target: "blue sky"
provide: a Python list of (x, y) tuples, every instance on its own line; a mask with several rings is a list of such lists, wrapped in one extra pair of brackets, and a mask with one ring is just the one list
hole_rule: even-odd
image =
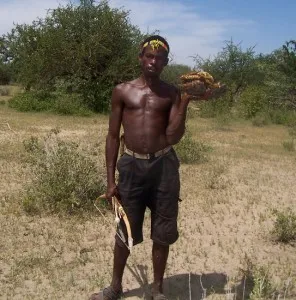
[[(194, 65), (194, 61), (192, 57), (198, 54), (204, 57), (213, 56), (221, 49), (224, 41), (232, 38), (235, 42), (242, 42), (243, 48), (256, 45), (255, 52), (269, 53), (273, 50), (280, 47), (285, 41), (296, 38), (296, 0), (284, 0), (280, 1), (270, 0), (177, 0), (109, 0), (111, 7), (122, 7), (130, 11), (130, 19), (133, 24), (139, 26), (143, 32), (151, 32), (158, 29), (161, 35), (165, 36), (170, 44), (173, 62)], [(13, 26), (13, 22), (20, 23), (31, 23), (35, 18), (45, 16), (46, 9), (56, 7), (60, 4), (65, 4), (67, 0), (0, 0), (0, 34), (7, 33)]]

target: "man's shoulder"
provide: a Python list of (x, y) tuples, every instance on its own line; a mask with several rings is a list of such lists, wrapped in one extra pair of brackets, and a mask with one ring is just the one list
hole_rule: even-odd
[(179, 93), (179, 89), (176, 85), (168, 83), (169, 82), (162, 81), (163, 88), (167, 89), (170, 93), (175, 94)]
[(122, 91), (123, 92), (127, 90), (137, 86), (137, 79), (135, 79), (135, 80), (123, 82), (119, 84), (117, 84), (114, 88), (114, 90), (118, 91)]

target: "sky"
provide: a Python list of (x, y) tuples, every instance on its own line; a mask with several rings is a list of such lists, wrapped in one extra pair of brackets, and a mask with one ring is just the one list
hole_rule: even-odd
[[(171, 52), (171, 62), (194, 66), (194, 58), (197, 54), (204, 58), (215, 56), (222, 48), (225, 42), (231, 39), (236, 43), (241, 43), (243, 48), (254, 46), (257, 53), (269, 53), (280, 47), (287, 41), (296, 38), (296, 0), (284, 0), (280, 1), (270, 0), (109, 0), (110, 6), (124, 9), (130, 11), (129, 16), (131, 23), (138, 26), (143, 33), (151, 33), (156, 30), (169, 41)], [(63, 5), (68, 2), (64, 0), (0, 0), (0, 35), (7, 33), (13, 28), (13, 24), (30, 23), (38, 17), (44, 17), (48, 8), (55, 8), (59, 5)]]

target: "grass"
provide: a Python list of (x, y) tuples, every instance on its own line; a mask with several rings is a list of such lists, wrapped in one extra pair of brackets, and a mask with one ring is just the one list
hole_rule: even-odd
[(294, 242), (296, 241), (296, 213), (294, 213), (291, 209), (287, 209), (289, 210), (283, 211), (274, 210), (273, 214), (274, 214), (276, 218), (272, 232), (272, 233), (275, 237), (277, 241), (285, 243)]
[[(281, 299), (291, 300), (296, 298), (295, 277), (296, 253), (292, 243), (274, 243), (269, 234), (274, 228), (276, 218), (270, 218), (269, 211), (275, 209), (282, 212), (289, 208), (296, 212), (295, 195), (296, 162), (294, 153), (285, 150), (281, 142), (292, 137), (285, 127), (277, 125), (253, 126), (251, 121), (233, 121), (227, 125), (228, 130), (217, 130), (216, 120), (200, 118), (194, 114), (188, 120), (187, 128), (191, 134), (190, 139), (203, 145), (210, 145), (213, 150), (204, 152), (208, 160), (203, 163), (181, 163), (181, 200), (179, 214), (179, 225), (180, 239), (171, 247), (165, 278), (165, 292), (170, 299), (188, 300), (188, 273), (192, 274), (192, 299), (200, 299), (201, 291), (199, 281), (194, 281), (201, 274), (208, 299), (225, 299), (229, 290), (236, 295), (242, 285), (241, 269), (247, 270), (244, 260), (246, 252), (250, 257), (254, 266), (252, 275), (260, 279), (253, 294), (260, 292), (265, 273), (255, 273), (261, 267), (268, 271), (268, 279), (272, 287), (267, 289), (279, 291)], [(92, 293), (109, 284), (111, 277), (114, 234), (114, 216), (109, 212), (103, 211), (107, 221), (94, 209), (91, 213), (68, 216), (56, 214), (30, 215), (23, 211), (22, 202), (25, 187), (33, 181), (31, 168), (22, 142), (34, 136), (41, 142), (49, 135), (57, 135), (65, 143), (75, 143), (85, 156), (94, 161), (96, 167), (104, 173), (105, 163), (104, 155), (105, 139), (108, 128), (108, 117), (103, 115), (92, 115), (88, 117), (54, 115), (50, 113), (21, 113), (2, 104), (0, 108), (0, 119), (9, 124), (12, 130), (5, 126), (0, 126), (0, 250), (0, 287), (2, 299), (86, 299)], [(150, 218), (144, 220), (144, 243), (135, 248), (128, 262), (130, 268), (125, 271), (123, 286), (131, 291), (125, 299), (143, 299), (147, 288), (143, 282), (151, 282), (153, 276), (151, 260)], [(225, 292), (226, 282), (220, 278), (222, 273), (233, 279)], [(142, 281), (135, 274), (141, 274)]]

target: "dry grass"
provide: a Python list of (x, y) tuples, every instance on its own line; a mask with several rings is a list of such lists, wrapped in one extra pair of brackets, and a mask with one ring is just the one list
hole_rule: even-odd
[[(240, 270), (245, 268), (245, 254), (249, 257), (255, 265), (267, 267), (272, 280), (278, 290), (285, 290), (285, 285), (290, 279), (287, 299), (295, 299), (296, 292), (294, 287), (296, 258), (295, 249), (290, 245), (275, 244), (270, 236), (274, 220), (272, 216), (273, 209), (296, 208), (296, 159), (295, 152), (286, 152), (281, 143), (289, 137), (288, 131), (282, 126), (253, 127), (250, 123), (228, 124), (228, 130), (218, 130), (216, 122), (195, 117), (189, 120), (188, 125), (195, 139), (213, 147), (213, 151), (209, 155), (209, 161), (198, 165), (181, 165), (182, 188), (179, 220), (180, 238), (171, 248), (166, 274), (165, 289), (170, 299), (189, 300), (189, 272), (192, 299), (201, 299), (203, 294), (208, 299), (231, 299), (242, 287), (242, 274)], [(111, 276), (114, 228), (113, 217), (107, 214), (111, 224), (106, 224), (100, 216), (91, 216), (63, 218), (55, 216), (27, 216), (20, 206), (20, 194), (25, 183), (30, 181), (28, 167), (24, 163), (23, 140), (32, 136), (44, 136), (51, 130), (60, 130), (59, 137), (79, 143), (89, 155), (97, 156), (97, 164), (104, 168), (104, 146), (107, 127), (107, 117), (99, 115), (87, 118), (54, 116), (49, 114), (18, 113), (0, 105), (0, 123), (8, 123), (15, 133), (4, 126), (0, 126), (0, 229), (0, 299), (87, 299), (88, 295), (109, 283)], [(152, 281), (151, 244), (149, 237), (149, 217), (145, 221), (145, 242), (134, 249), (124, 279), (124, 287), (130, 289), (125, 299), (143, 299), (147, 290), (147, 283)]]

